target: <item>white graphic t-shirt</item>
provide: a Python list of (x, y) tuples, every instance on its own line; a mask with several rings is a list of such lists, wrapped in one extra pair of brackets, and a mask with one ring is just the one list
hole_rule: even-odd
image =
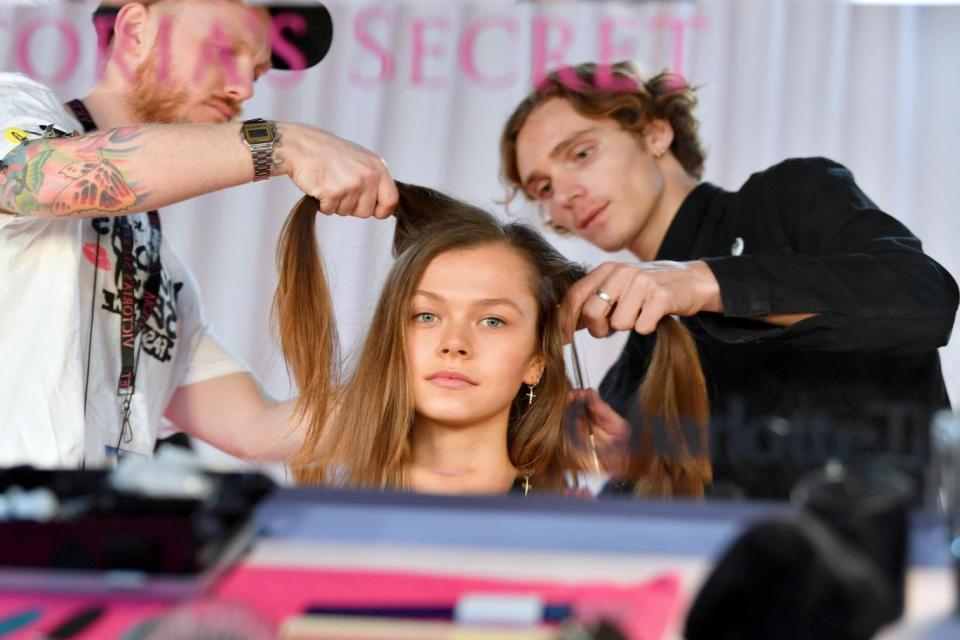
[[(151, 455), (163, 413), (178, 386), (247, 370), (216, 343), (208, 330), (195, 282), (165, 240), (160, 240), (160, 269), (154, 305), (127, 353), (135, 356), (135, 385), (129, 408), (129, 427), (121, 432), (122, 413), (120, 396), (123, 277), (123, 224), (132, 231), (132, 285), (125, 290), (134, 292), (134, 316), (138, 325), (151, 265), (151, 228), (147, 214), (81, 219), (18, 217), (0, 214), (0, 466), (27, 464), (44, 467), (102, 466), (111, 462), (115, 452)], [(41, 137), (51, 126), (64, 132), (83, 131), (50, 90), (20, 74), (0, 73), (0, 161), (11, 165), (17, 161), (21, 141)], [(76, 180), (63, 190), (84, 188), (80, 181), (96, 179), (77, 168)]]

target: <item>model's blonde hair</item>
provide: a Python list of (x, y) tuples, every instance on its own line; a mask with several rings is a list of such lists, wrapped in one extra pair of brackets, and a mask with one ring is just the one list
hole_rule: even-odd
[[(406, 364), (406, 333), (413, 295), (431, 260), (447, 251), (499, 244), (515, 250), (530, 266), (530, 287), (538, 303), (537, 344), (545, 365), (534, 404), (528, 405), (520, 388), (511, 408), (508, 426), (508, 451), (512, 464), (540, 489), (562, 490), (566, 485), (566, 473), (583, 467), (583, 445), (574, 427), (564, 428), (570, 385), (566, 373), (558, 310), (567, 289), (587, 272), (583, 267), (564, 258), (534, 228), (522, 223), (503, 223), (484, 211), (427, 188), (398, 183), (400, 198), (394, 242), (395, 263), (389, 273), (353, 374), (340, 384), (332, 304), (315, 237), (316, 200), (304, 198), (293, 209), (284, 228), (278, 250), (280, 278), (274, 302), (282, 348), (300, 392), (295, 413), (307, 424), (303, 445), (291, 463), (296, 481), (309, 484), (340, 484), (376, 488), (405, 487), (415, 409)], [(639, 395), (651, 417), (669, 424), (697, 418), (697, 436), (691, 441), (681, 427), (666, 431), (668, 452), (643, 452), (631, 468), (644, 492), (700, 496), (711, 477), (705, 439), (706, 393), (695, 346), (684, 328), (671, 318), (658, 327), (658, 343), (647, 379), (658, 378), (657, 384), (644, 384)], [(697, 385), (702, 394), (688, 389)]]

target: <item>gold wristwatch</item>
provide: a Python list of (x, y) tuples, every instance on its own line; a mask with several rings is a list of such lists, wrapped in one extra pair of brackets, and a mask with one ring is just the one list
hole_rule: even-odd
[(268, 179), (271, 175), (272, 159), (273, 150), (276, 137), (276, 129), (272, 122), (259, 118), (243, 121), (240, 133), (242, 139), (251, 151), (254, 168), (254, 183)]

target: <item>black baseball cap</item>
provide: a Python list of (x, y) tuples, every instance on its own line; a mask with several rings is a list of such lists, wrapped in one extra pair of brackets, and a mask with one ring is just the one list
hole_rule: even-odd
[[(283, 39), (281, 44), (296, 49), (303, 56), (303, 65), (295, 68), (309, 68), (320, 62), (326, 55), (331, 47), (333, 36), (333, 27), (331, 15), (327, 8), (319, 1), (296, 4), (279, 4), (252, 1), (245, 4), (252, 7), (261, 7), (269, 13), (272, 20), (277, 21), (277, 27), (282, 35)], [(138, 0), (105, 0), (94, 10), (94, 18), (103, 15), (116, 15), (122, 6)], [(294, 69), (287, 57), (278, 51), (277, 43), (273, 42), (271, 58), (272, 68), (280, 70), (290, 70)], [(144, 5), (155, 4), (163, 0), (139, 0)], [(106, 43), (112, 39), (112, 29), (106, 35)]]
[[(286, 20), (288, 16), (298, 17), (298, 22), (305, 27), (301, 32), (292, 28), (284, 28), (290, 25), (279, 25), (286, 40), (300, 51), (305, 60), (305, 69), (314, 66), (324, 58), (332, 45), (333, 35), (333, 25), (331, 16), (327, 8), (319, 2), (308, 5), (265, 5), (273, 20)], [(290, 62), (273, 49), (271, 59), (273, 69), (291, 70)]]

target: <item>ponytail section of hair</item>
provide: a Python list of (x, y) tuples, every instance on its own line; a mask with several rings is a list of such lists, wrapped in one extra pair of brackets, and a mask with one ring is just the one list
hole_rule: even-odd
[(661, 320), (656, 330), (656, 342), (646, 374), (637, 393), (640, 428), (635, 434), (632, 450), (638, 452), (631, 461), (629, 477), (636, 480), (636, 493), (655, 496), (703, 497), (707, 486), (712, 483), (712, 469), (709, 451), (709, 402), (705, 380), (696, 346), (688, 330), (677, 320), (669, 316)]
[(315, 224), (319, 203), (312, 197), (303, 197), (293, 208), (283, 228), (277, 251), (279, 280), (273, 303), (281, 347), (299, 391), (293, 420), (305, 424), (304, 445), (291, 462), (295, 480), (299, 483), (323, 484), (325, 471), (325, 465), (317, 465), (314, 457), (331, 407), (331, 396), (339, 360), (337, 352), (338, 341), (331, 297), (316, 240)]

